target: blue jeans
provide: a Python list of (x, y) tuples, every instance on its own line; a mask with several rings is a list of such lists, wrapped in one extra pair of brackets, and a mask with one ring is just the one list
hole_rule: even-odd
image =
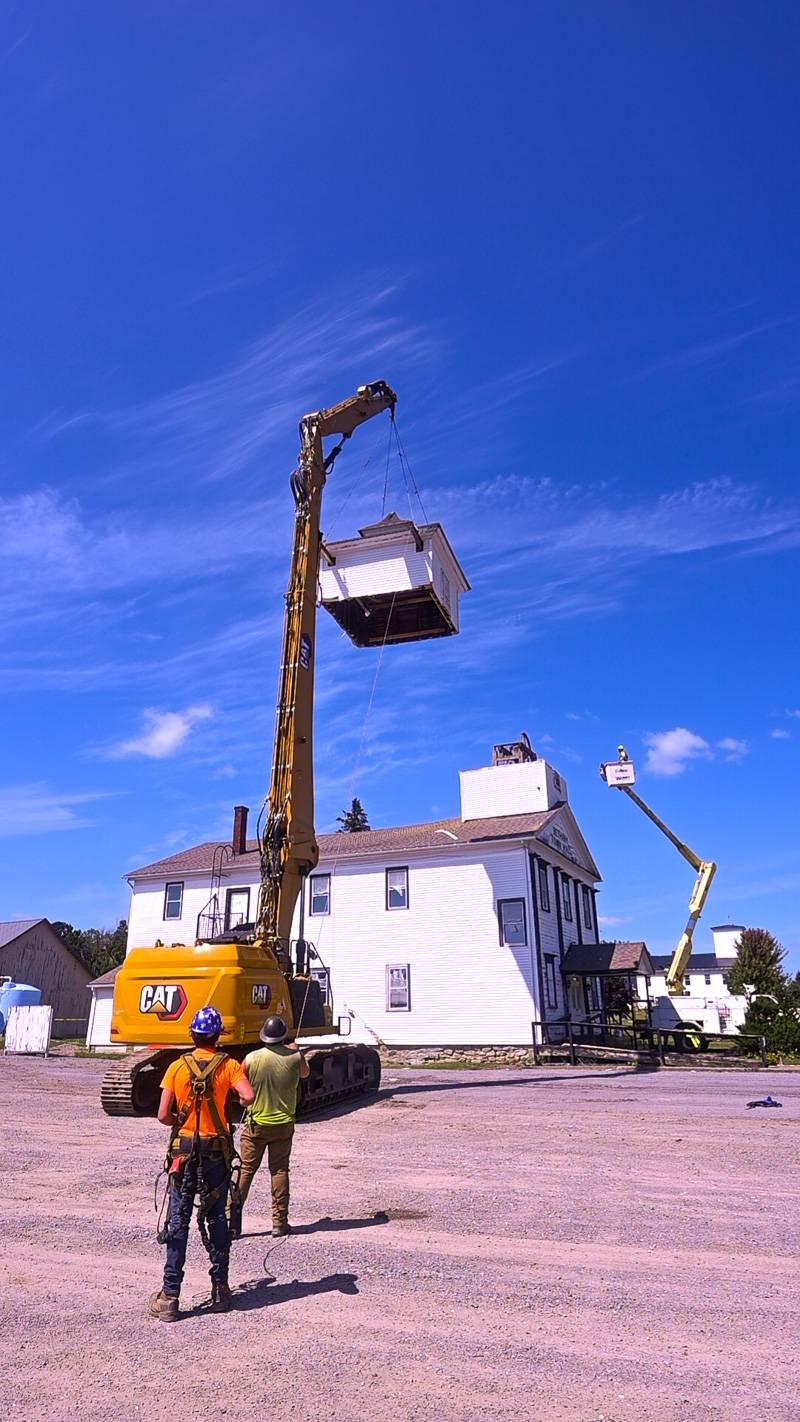
[[(170, 1177), (170, 1200), (169, 1205), (167, 1254), (163, 1284), (164, 1293), (175, 1296), (179, 1295), (183, 1277), (194, 1198), (198, 1191), (198, 1162), (193, 1159), (187, 1161), (180, 1172)], [(211, 1263), (209, 1273), (213, 1283), (227, 1283), (230, 1247), (229, 1229), (226, 1211), (228, 1196), (228, 1180), (224, 1156), (215, 1153), (202, 1158), (202, 1175), (205, 1191), (220, 1191), (210, 1207), (206, 1220), (208, 1239), (207, 1247)], [(202, 1208), (202, 1195), (197, 1205)]]

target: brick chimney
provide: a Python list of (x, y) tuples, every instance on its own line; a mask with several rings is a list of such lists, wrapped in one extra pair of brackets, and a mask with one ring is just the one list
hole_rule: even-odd
[(238, 804), (234, 809), (234, 814), (232, 838), (233, 854), (237, 856), (245, 854), (247, 847), (247, 825), (249, 808)]

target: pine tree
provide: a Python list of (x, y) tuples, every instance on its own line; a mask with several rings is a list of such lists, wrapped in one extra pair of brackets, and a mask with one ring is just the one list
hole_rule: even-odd
[(358, 798), (353, 797), (350, 808), (337, 817), (337, 822), (342, 826), (338, 833), (356, 833), (368, 831), (370, 827), (367, 814)]
[(757, 993), (779, 995), (785, 983), (785, 974), (782, 967), (784, 949), (775, 937), (764, 928), (749, 928), (742, 930), (738, 941), (736, 961), (728, 973), (726, 979), (729, 990), (733, 993), (742, 994), (746, 985), (751, 985)]

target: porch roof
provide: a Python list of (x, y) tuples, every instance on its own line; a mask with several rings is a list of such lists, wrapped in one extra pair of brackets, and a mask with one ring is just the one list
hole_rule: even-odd
[(566, 950), (561, 967), (564, 975), (585, 976), (622, 976), (637, 973), (650, 975), (655, 971), (644, 941), (619, 941), (594, 944), (573, 944)]

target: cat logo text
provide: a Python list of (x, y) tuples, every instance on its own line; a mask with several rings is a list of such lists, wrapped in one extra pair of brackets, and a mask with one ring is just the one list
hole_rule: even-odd
[(172, 1021), (179, 1018), (187, 1005), (187, 996), (182, 984), (147, 984), (141, 987), (139, 1009), (142, 1014), (155, 1014), (161, 1021)]

